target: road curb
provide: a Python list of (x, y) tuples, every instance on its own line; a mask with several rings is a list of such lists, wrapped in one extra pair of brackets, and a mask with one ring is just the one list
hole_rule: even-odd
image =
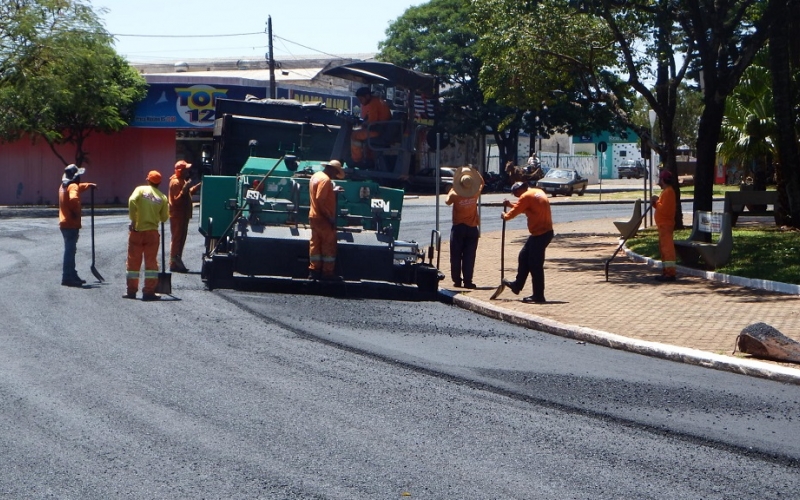
[(800, 369), (772, 365), (758, 360), (736, 358), (688, 348), (630, 338), (615, 334), (580, 326), (564, 324), (547, 318), (531, 314), (512, 311), (445, 289), (440, 289), (439, 294), (444, 296), (446, 300), (459, 307), (489, 317), (527, 328), (567, 338), (644, 355), (688, 364), (791, 384), (800, 385)]
[[(784, 294), (791, 295), (800, 295), (800, 285), (790, 284), (768, 280), (747, 278), (691, 268), (679, 265), (676, 270), (681, 274), (699, 277), (709, 280), (739, 286)], [(631, 259), (637, 262), (641, 262), (651, 267), (660, 268), (662, 262), (638, 254), (625, 247), (623, 249), (626, 255)]]

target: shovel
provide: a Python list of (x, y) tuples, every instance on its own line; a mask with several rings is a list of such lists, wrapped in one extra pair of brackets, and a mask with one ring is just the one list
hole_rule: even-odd
[(164, 223), (162, 221), (161, 226), (161, 245), (162, 261), (161, 272), (158, 273), (158, 280), (155, 292), (164, 295), (172, 295), (171, 280), (171, 273), (166, 272), (165, 257)]
[[(490, 298), (490, 300), (494, 300), (503, 292), (505, 288), (504, 279), (504, 251), (505, 243), (506, 221), (504, 218), (502, 222), (501, 239), (501, 283), (493, 294)], [(506, 208), (505, 206), (503, 212), (506, 213)]]
[(95, 266), (95, 234), (94, 227), (95, 229), (94, 218), (94, 210), (95, 206), (94, 199), (94, 195), (95, 187), (91, 187), (91, 236), (92, 256), (92, 260), (90, 269), (95, 278), (101, 282), (105, 281)]

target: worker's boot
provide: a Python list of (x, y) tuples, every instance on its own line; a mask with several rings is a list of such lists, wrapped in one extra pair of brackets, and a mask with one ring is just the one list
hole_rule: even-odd
[(185, 265), (184, 265), (180, 256), (176, 256), (171, 259), (170, 266), (170, 271), (180, 273), (187, 273), (188, 271)]

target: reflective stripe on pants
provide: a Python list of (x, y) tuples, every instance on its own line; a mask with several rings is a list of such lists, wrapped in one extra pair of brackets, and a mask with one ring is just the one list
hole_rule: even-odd
[(661, 273), (665, 276), (676, 276), (676, 255), (673, 238), (673, 234), (674, 226), (666, 226), (658, 225), (657, 227), (659, 240), (659, 246), (663, 269)]
[(130, 231), (129, 234), (126, 273), (127, 293), (135, 294), (138, 290), (139, 279), (142, 262), (144, 259), (144, 285), (142, 292), (146, 295), (154, 294), (157, 286), (159, 269), (158, 264), (158, 253), (160, 237), (158, 230), (151, 230), (147, 231)]
[(336, 252), (337, 248), (336, 231), (333, 227), (330, 222), (324, 219), (314, 218), (309, 221), (311, 229), (311, 237), (309, 241), (309, 270), (313, 273), (321, 273), (327, 276), (332, 276), (335, 272)]

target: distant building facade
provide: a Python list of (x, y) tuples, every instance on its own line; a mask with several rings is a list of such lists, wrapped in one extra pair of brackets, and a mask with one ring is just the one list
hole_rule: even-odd
[[(174, 162), (183, 159), (199, 166), (210, 153), (214, 120), (214, 105), (218, 98), (244, 99), (248, 94), (261, 99), (270, 95), (270, 72), (265, 61), (234, 61), (200, 60), (173, 64), (135, 65), (149, 85), (147, 96), (137, 107), (134, 119), (130, 126), (115, 134), (91, 134), (84, 147), (89, 153), (85, 181), (97, 183), (96, 200), (98, 204), (125, 204), (132, 189), (143, 182), (148, 170), (158, 170), (167, 178), (172, 174)], [(10, 144), (0, 144), (0, 166), (5, 174), (6, 182), (0, 184), (0, 205), (57, 205), (57, 188), (64, 166), (44, 141), (27, 138)], [(352, 110), (355, 83), (320, 75), (325, 68), (372, 57), (368, 53), (343, 59), (327, 59), (309, 58), (278, 62), (274, 76), (276, 97), (303, 101), (323, 100), (331, 107)], [(56, 149), (69, 162), (74, 155), (74, 147), (67, 145)]]

